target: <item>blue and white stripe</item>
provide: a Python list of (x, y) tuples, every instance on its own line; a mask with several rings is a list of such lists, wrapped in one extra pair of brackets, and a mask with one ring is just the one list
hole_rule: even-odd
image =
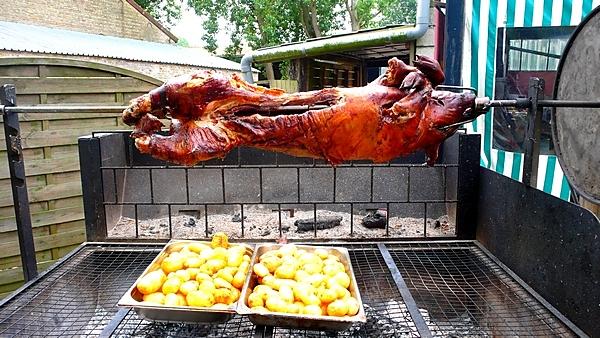
[[(600, 5), (600, 0), (465, 0), (465, 41), (463, 49), (464, 60), (462, 70), (463, 83), (476, 88), (480, 95), (492, 97), (494, 92), (496, 42), (498, 27), (519, 27), (564, 26), (576, 25), (596, 7)], [(523, 154), (493, 149), (492, 144), (492, 114), (488, 113), (467, 126), (467, 132), (482, 134), (481, 165), (496, 171), (516, 180), (522, 180)], [(571, 191), (555, 156), (551, 155), (541, 155), (539, 161), (537, 188), (560, 198), (568, 199)]]

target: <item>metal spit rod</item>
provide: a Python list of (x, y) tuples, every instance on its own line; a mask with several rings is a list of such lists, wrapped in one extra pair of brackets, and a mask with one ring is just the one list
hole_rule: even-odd
[[(122, 113), (128, 106), (88, 106), (84, 105), (78, 106), (44, 106), (40, 105), (26, 106), (10, 106), (0, 105), (0, 113), (6, 112), (9, 113), (23, 114), (28, 113), (102, 113), (111, 114)], [(285, 106), (273, 108), (265, 109), (265, 112), (274, 111), (304, 111), (327, 108), (327, 105), (314, 105), (310, 106), (306, 105), (292, 105), (288, 106)]]

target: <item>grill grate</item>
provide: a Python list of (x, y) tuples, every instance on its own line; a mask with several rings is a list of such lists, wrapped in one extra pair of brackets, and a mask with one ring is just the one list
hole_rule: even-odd
[(520, 285), (495, 263), (474, 243), (413, 243), (388, 245), (389, 250), (433, 335), (442, 337), (455, 336), (573, 336), (572, 332), (535, 299)]
[[(376, 244), (347, 244), (368, 319), (366, 324), (357, 324), (346, 331), (335, 333), (327, 332), (255, 327), (246, 317), (236, 316), (228, 322), (217, 325), (195, 325), (151, 322), (142, 319), (132, 310), (119, 311), (115, 304), (161, 249), (160, 245), (107, 244), (88, 244), (20, 293), (4, 302), (0, 308), (0, 337), (42, 336), (59, 337), (73, 336), (86, 337), (112, 333), (112, 337), (247, 337), (258, 336), (293, 337), (418, 337), (417, 329), (383, 258)], [(521, 286), (471, 242), (417, 243), (388, 244), (389, 250), (434, 336), (568, 336), (572, 333)]]
[(0, 308), (0, 336), (5, 337), (30, 336), (46, 336), (55, 337), (74, 336), (93, 337), (98, 335), (117, 311), (116, 304), (123, 294), (139, 276), (160, 250), (161, 246), (111, 246), (106, 248), (91, 245), (86, 246), (54, 270), (39, 280), (25, 292), (10, 300)]

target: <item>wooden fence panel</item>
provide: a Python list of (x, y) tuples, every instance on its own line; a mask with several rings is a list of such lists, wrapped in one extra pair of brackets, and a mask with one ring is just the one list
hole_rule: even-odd
[[(110, 113), (68, 113), (36, 114), (20, 114), (25, 163), (36, 254), (40, 271), (55, 262), (85, 240), (85, 230), (78, 155), (77, 139), (94, 131), (126, 129), (120, 119), (120, 114)], [(0, 58), (0, 85), (10, 83), (16, 85), (18, 105), (44, 104), (67, 105), (125, 105), (130, 100), (160, 85), (161, 81), (127, 70), (105, 65), (79, 61), (44, 58)], [(0, 132), (0, 298), (22, 284), (23, 278), (12, 201), (4, 135)]]

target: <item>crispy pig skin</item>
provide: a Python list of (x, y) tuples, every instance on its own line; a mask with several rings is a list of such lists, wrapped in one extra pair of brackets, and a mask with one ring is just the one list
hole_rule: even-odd
[[(437, 61), (420, 55), (412, 67), (395, 58), (389, 60), (387, 72), (365, 87), (347, 88), (329, 88), (310, 92), (288, 93), (278, 89), (270, 89), (246, 83), (239, 76), (207, 71), (172, 79), (160, 87), (131, 101), (130, 105), (123, 113), (124, 122), (135, 127), (132, 136), (139, 151), (165, 161), (188, 166), (214, 158), (222, 158), (235, 147), (246, 146), (280, 152), (300, 157), (323, 158), (335, 165), (347, 160), (369, 160), (380, 163), (424, 149), (428, 157), (428, 165), (436, 162), (439, 145), (455, 131), (456, 127), (441, 131), (440, 127), (467, 120), (468, 110), (474, 106), (475, 95), (433, 90), (445, 78)], [(301, 114), (273, 115), (281, 107), (299, 105), (327, 105), (325, 109), (311, 110)], [(160, 119), (171, 117), (171, 126), (167, 136), (156, 133), (163, 127)]]

